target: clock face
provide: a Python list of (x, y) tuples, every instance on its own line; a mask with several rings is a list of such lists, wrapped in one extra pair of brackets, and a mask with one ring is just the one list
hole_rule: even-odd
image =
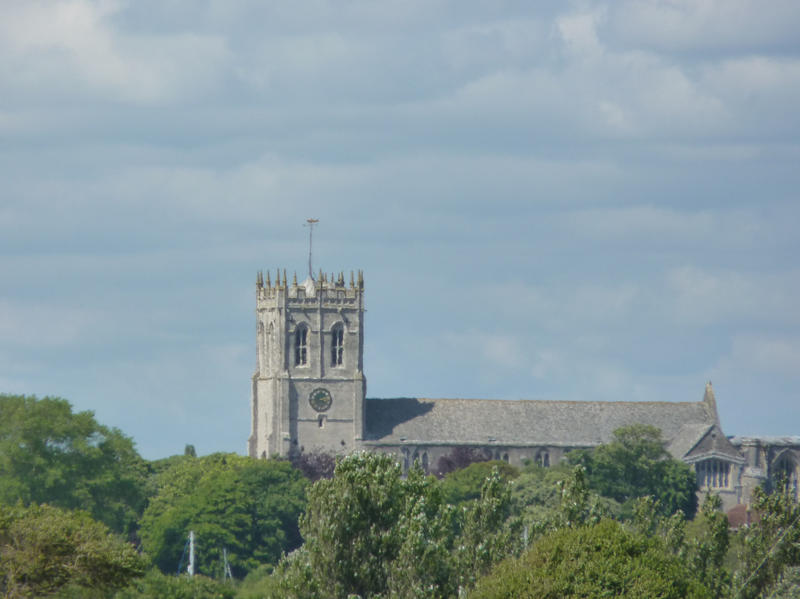
[(324, 388), (317, 388), (312, 391), (309, 396), (309, 402), (313, 409), (319, 412), (325, 411), (329, 409), (332, 403), (332, 397), (329, 391)]

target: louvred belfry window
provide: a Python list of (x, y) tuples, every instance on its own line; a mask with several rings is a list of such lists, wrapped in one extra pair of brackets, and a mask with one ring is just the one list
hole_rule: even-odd
[(308, 350), (307, 352), (307, 334), (308, 330), (306, 326), (301, 325), (296, 328), (295, 335), (294, 359), (295, 366), (307, 365)]
[(343, 366), (344, 345), (343, 341), (344, 341), (343, 327), (340, 325), (336, 325), (332, 330), (331, 355), (331, 366)]

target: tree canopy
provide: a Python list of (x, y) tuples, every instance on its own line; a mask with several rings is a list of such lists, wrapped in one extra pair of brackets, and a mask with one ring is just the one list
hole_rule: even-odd
[(442, 480), (442, 491), (447, 502), (457, 506), (461, 503), (479, 498), (485, 481), (495, 468), (506, 482), (515, 478), (519, 475), (519, 470), (503, 461), (483, 461), (472, 463), (465, 467), (448, 473)]
[(11, 506), (22, 500), (23, 504), (46, 503), (70, 509), (83, 509), (118, 532), (131, 533), (146, 501), (145, 489), (147, 472), (146, 464), (137, 453), (132, 440), (116, 429), (110, 429), (97, 423), (91, 411), (73, 412), (70, 403), (63, 399), (46, 397), (40, 400), (32, 396), (0, 395), (0, 502)]
[(592, 451), (576, 451), (569, 454), (571, 462), (583, 465), (587, 471), (590, 488), (600, 494), (627, 505), (629, 513), (634, 500), (639, 497), (651, 496), (658, 500), (659, 507), (666, 516), (680, 510), (691, 520), (697, 510), (696, 481), (695, 474), (687, 464), (672, 458), (665, 448), (665, 443), (658, 428), (647, 425), (633, 425), (617, 429), (611, 442), (600, 446)]
[(510, 503), (507, 486), (495, 469), (484, 482), (480, 498), (457, 510), (445, 501), (440, 482), (415, 465), (404, 479), (401, 469), (392, 456), (364, 452), (346, 457), (337, 464), (333, 479), (317, 481), (309, 490), (309, 506), (300, 523), (305, 545), (283, 561), (276, 575), (263, 583), (262, 592), (269, 597), (344, 599), (352, 595), (374, 598), (442, 598), (456, 596), (459, 587), (468, 585), (495, 563), (516, 549), (519, 544), (518, 530), (507, 525)]
[(116, 536), (103, 524), (95, 521), (86, 512), (66, 510), (46, 505), (17, 506), (11, 507), (0, 505), (0, 592), (7, 598), (43, 597), (68, 585), (96, 589), (113, 589), (123, 587), (144, 572), (146, 561), (135, 551), (134, 547)]
[(218, 575), (222, 570), (222, 553), (225, 548), (234, 576), (241, 577), (262, 563), (277, 563), (282, 553), (298, 547), (301, 543), (297, 521), (305, 506), (305, 489), (308, 483), (288, 462), (271, 460), (256, 460), (234, 454), (213, 454), (202, 458), (185, 457), (170, 463), (156, 478), (157, 492), (142, 516), (140, 532), (144, 549), (163, 572), (170, 573), (177, 571), (189, 531), (193, 529), (197, 538), (197, 571), (209, 576)]
[(664, 599), (706, 598), (711, 596), (694, 578), (680, 559), (670, 553), (658, 537), (650, 538), (627, 531), (617, 521), (603, 520), (596, 525), (562, 529), (544, 536), (519, 558), (502, 562), (490, 574), (479, 581), (474, 592), (469, 595), (470, 599), (564, 599), (594, 597), (612, 597), (624, 599), (640, 599), (646, 597), (658, 597)]

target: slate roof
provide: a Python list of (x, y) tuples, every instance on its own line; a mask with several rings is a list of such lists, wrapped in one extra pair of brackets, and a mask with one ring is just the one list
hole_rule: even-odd
[(678, 441), (675, 450), (668, 446), (673, 456), (682, 457), (717, 420), (715, 405), (707, 401), (693, 402), (584, 402), (566, 401), (399, 398), (387, 399), (368, 398), (366, 402), (366, 433), (364, 441), (367, 445), (425, 444), (430, 445), (485, 445), (590, 447), (610, 441), (614, 430), (622, 426), (640, 423), (658, 427), (667, 441)]
[(709, 428), (698, 441), (684, 457), (690, 463), (702, 460), (708, 458), (720, 458), (729, 459), (736, 462), (744, 463), (744, 459), (740, 452), (733, 446), (729, 440), (722, 432), (719, 426), (715, 425)]

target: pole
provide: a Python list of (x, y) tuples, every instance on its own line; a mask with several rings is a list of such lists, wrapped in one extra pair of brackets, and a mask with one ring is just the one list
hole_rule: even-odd
[(187, 570), (189, 577), (193, 577), (195, 570), (195, 536), (194, 531), (190, 531), (189, 536), (189, 562)]
[(306, 222), (308, 223), (306, 225), (309, 229), (309, 245), (308, 268), (308, 273), (309, 277), (313, 280), (312, 259), (313, 226), (320, 221), (318, 220), (320, 219), (308, 218)]

